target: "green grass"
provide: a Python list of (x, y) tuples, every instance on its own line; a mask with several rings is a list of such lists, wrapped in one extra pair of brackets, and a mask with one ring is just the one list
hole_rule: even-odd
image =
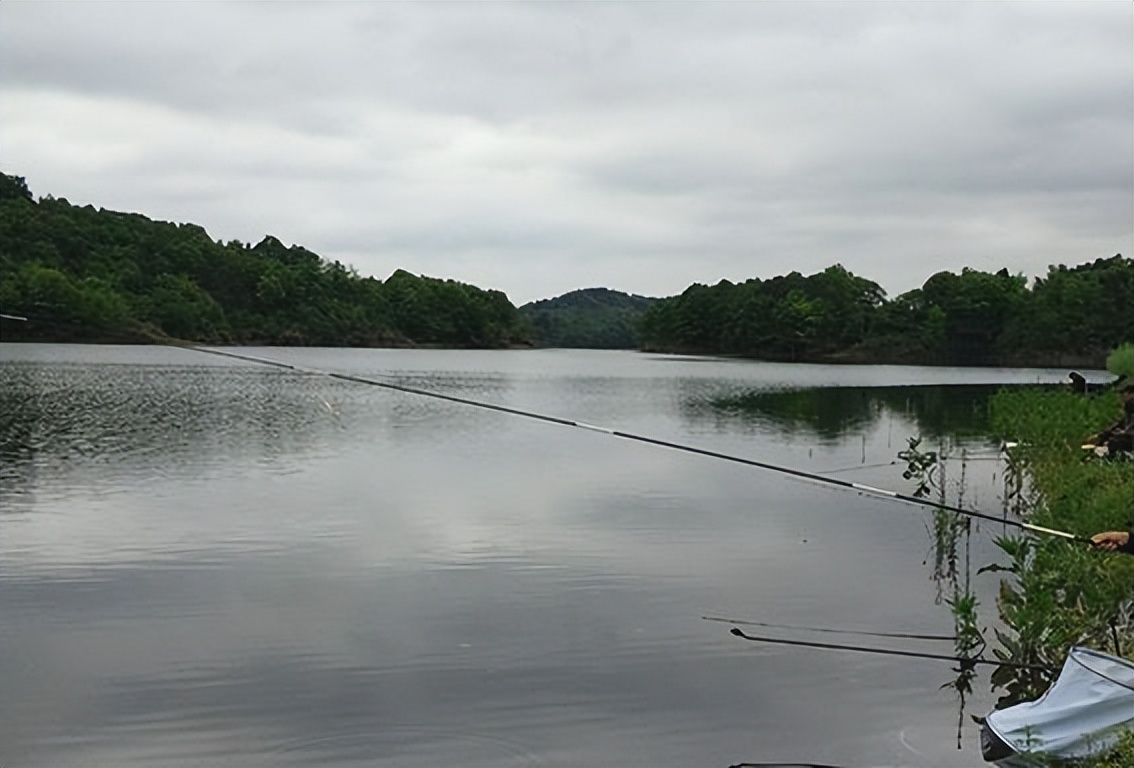
[(1106, 361), (1106, 367), (1108, 371), (1118, 376), (1134, 380), (1134, 344), (1130, 343), (1125, 343), (1109, 354)]
[[(1114, 653), (1116, 638), (1124, 656), (1134, 660), (1134, 556), (1093, 550), (1087, 545), (1052, 536), (1026, 534), (1001, 537), (996, 542), (1009, 561), (994, 567), (1009, 574), (1002, 580), (997, 606), (1004, 628), (997, 631), (993, 653), (1001, 660), (1060, 667), (1071, 645), (1083, 645)], [(1081, 447), (1087, 437), (1113, 422), (1122, 409), (1116, 392), (1107, 391), (1096, 397), (1086, 397), (1063, 390), (1019, 390), (1000, 392), (991, 400), (992, 427), (1002, 439), (1020, 443), (1010, 451), (1009, 465), (1024, 474), (1021, 514), (1030, 523), (1088, 537), (1100, 531), (1128, 529), (1134, 521), (1134, 463), (1127, 459), (1101, 459)], [(1001, 667), (992, 675), (992, 683), (1002, 694), (999, 707), (1037, 698), (1050, 685), (1050, 675)], [(1134, 737), (1127, 737), (1109, 757), (1091, 763), (1102, 768), (1134, 765)], [(1129, 345), (1113, 354), (1117, 374), (1134, 366), (1134, 346)]]

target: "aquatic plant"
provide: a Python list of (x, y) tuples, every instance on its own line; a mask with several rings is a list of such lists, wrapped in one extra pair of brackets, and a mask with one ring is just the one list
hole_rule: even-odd
[[(932, 528), (934, 565), (932, 577), (937, 587), (937, 601), (948, 604), (954, 619), (954, 652), (960, 660), (954, 670), (957, 676), (940, 687), (956, 691), (958, 704), (957, 747), (962, 748), (965, 703), (972, 690), (972, 683), (977, 675), (976, 659), (980, 658), (987, 643), (979, 626), (979, 602), (971, 585), (970, 547), (972, 530), (971, 519), (952, 510), (938, 509), (933, 512)], [(921, 451), (921, 436), (907, 437), (907, 449), (897, 455), (908, 465), (902, 476), (917, 483), (913, 495), (920, 498), (935, 496), (941, 504), (962, 508), (965, 502), (967, 455), (962, 449), (960, 477), (953, 487), (956, 496), (951, 499), (947, 471), (947, 451), (943, 443), (937, 451)], [(962, 550), (964, 562), (961, 566)]]

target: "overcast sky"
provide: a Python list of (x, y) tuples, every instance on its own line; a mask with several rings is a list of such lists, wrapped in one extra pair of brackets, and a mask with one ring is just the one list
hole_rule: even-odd
[(315, 3), (62, 3), (6, 1), (0, 4), (0, 166), (27, 179), (33, 193), (205, 227), (213, 238), (256, 243), (267, 233), (383, 279), (397, 268), (505, 291), (516, 305), (595, 285), (656, 297), (678, 293), (690, 284), (815, 272), (838, 262), (897, 296), (939, 271), (969, 267), (1043, 275), (1050, 265), (1134, 252), (1134, 4), (1129, 2)]

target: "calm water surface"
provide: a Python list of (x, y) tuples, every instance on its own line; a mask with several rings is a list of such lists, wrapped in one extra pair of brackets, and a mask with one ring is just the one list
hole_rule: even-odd
[[(167, 348), (0, 344), (0, 765), (6, 766), (633, 766), (711, 766), (774, 761), (945, 768), (981, 764), (973, 725), (957, 747), (957, 700), (940, 686), (951, 679), (948, 663), (748, 643), (702, 615), (725, 615), (773, 623), (893, 631), (952, 632), (949, 610), (935, 601), (926, 513), (915, 507), (796, 480), (753, 468), (414, 395)], [(979, 437), (980, 389), (955, 385), (1058, 382), (1067, 371), (782, 365), (586, 351), (259, 350), (255, 354), (561, 417), (909, 492), (894, 457), (913, 433), (989, 451)], [(965, 501), (999, 510), (994, 474), (982, 483), (974, 461)], [(992, 702), (985, 676), (964, 711), (983, 714)], [(831, 640), (803, 632), (766, 630), (781, 636)], [(984, 535), (976, 557), (996, 558)]]

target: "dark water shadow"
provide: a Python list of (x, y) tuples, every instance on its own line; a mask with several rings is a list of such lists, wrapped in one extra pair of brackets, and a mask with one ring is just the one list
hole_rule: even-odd
[(788, 437), (804, 438), (826, 444), (837, 443), (849, 435), (867, 430), (889, 415), (900, 415), (915, 425), (920, 435), (931, 438), (977, 439), (988, 436), (990, 427), (989, 410), (990, 397), (1006, 385), (914, 385), (891, 387), (858, 387), (812, 388), (774, 391), (758, 390), (684, 403), (684, 410), (687, 417), (737, 420), (772, 429)]

